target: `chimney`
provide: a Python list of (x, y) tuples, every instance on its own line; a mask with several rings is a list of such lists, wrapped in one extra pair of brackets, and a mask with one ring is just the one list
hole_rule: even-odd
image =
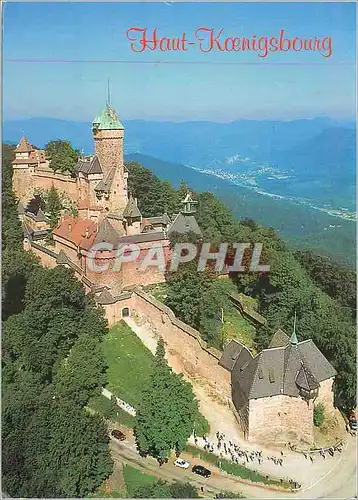
[(72, 229), (72, 225), (70, 224), (68, 224), (68, 229), (71, 233)]
[(135, 203), (137, 206), (137, 198), (135, 198)]
[(86, 238), (89, 238), (89, 232), (88, 228), (86, 228), (85, 233)]

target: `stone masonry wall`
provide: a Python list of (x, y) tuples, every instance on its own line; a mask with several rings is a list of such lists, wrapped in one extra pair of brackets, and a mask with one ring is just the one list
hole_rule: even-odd
[(39, 257), (42, 266), (50, 268), (52, 268), (56, 266), (56, 260), (53, 256), (49, 255), (42, 251), (38, 249), (33, 247), (33, 246), (29, 247), (28, 244), (24, 244), (24, 249), (27, 250), (31, 250), (35, 255)]
[(123, 168), (123, 144), (124, 130), (100, 130), (94, 134), (95, 152), (100, 161), (101, 165), (105, 172), (107, 172), (113, 167)]
[[(136, 289), (132, 292), (125, 292), (120, 295), (121, 299), (104, 306), (105, 315), (110, 326), (122, 319), (122, 310), (128, 306), (131, 316), (137, 314), (144, 320), (148, 321), (162, 336), (166, 346), (166, 354), (168, 362), (177, 373), (183, 373), (190, 378), (200, 380), (211, 386), (213, 390), (225, 398), (230, 398), (231, 388), (230, 373), (218, 364), (221, 355), (220, 351), (207, 347), (205, 342), (201, 338), (199, 332), (177, 319), (172, 311), (140, 289)], [(56, 264), (54, 257), (32, 246), (31, 250), (40, 257), (42, 265), (53, 268)], [(26, 250), (30, 248), (27, 243)]]
[(76, 180), (64, 175), (47, 172), (37, 172), (32, 168), (13, 168), (13, 187), (15, 195), (21, 202), (27, 202), (33, 197), (35, 188), (50, 190), (53, 184), (58, 191), (63, 192), (73, 201), (77, 201), (77, 187)]
[(33, 177), (33, 188), (45, 189), (47, 190), (51, 189), (52, 185), (60, 192), (64, 193), (73, 201), (77, 201), (78, 197), (78, 192), (76, 180), (70, 177), (59, 174), (44, 173), (36, 172)]
[(322, 404), (327, 412), (331, 413), (335, 412), (334, 403), (334, 395), (332, 385), (333, 387), (334, 378), (330, 378), (320, 383), (320, 386), (318, 396), (314, 402), (315, 406)]
[(106, 305), (103, 306), (105, 313), (106, 318), (108, 322), (109, 326), (111, 326), (120, 321), (123, 317), (122, 313), (123, 309), (128, 308), (131, 316), (135, 307), (135, 298), (134, 294), (130, 293), (130, 295), (127, 299), (123, 299), (112, 304)]
[(12, 184), (14, 193), (16, 198), (20, 200), (21, 202), (25, 202), (29, 201), (32, 197), (33, 193), (33, 177), (31, 173), (29, 168), (17, 168), (13, 167), (13, 173)]
[(267, 443), (282, 443), (289, 442), (293, 443), (301, 441), (311, 444), (314, 440), (313, 431), (313, 405), (311, 401), (308, 405), (303, 399), (284, 395), (278, 395), (272, 397), (253, 399), (249, 401), (249, 430), (248, 437), (249, 441)]

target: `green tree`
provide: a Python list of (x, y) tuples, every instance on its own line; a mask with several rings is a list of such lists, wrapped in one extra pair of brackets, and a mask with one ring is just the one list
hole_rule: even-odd
[(159, 462), (168, 460), (172, 449), (181, 451), (184, 447), (193, 430), (195, 418), (198, 411), (198, 406), (189, 383), (185, 382), (181, 376), (175, 375), (169, 367), (165, 359), (164, 342), (159, 340), (153, 370), (146, 387), (143, 388), (142, 398), (137, 409), (135, 432), (137, 444), (141, 454), (150, 455), (157, 458)]
[(62, 201), (56, 188), (52, 185), (48, 193), (46, 201), (46, 210), (50, 215), (50, 226), (52, 230), (56, 226), (61, 214), (61, 210), (63, 209)]
[(204, 340), (208, 342), (208, 344), (217, 348), (221, 349), (222, 347), (223, 340), (221, 332), (222, 326), (222, 311), (228, 307), (228, 297), (226, 291), (226, 285), (221, 279), (215, 279), (202, 295), (199, 306), (200, 322), (199, 330)]
[(17, 249), (22, 248), (23, 242), (23, 233), (17, 211), (17, 202), (12, 191), (12, 165), (11, 163), (14, 156), (14, 146), (3, 144), (2, 147), (2, 247), (3, 251), (7, 247), (13, 249)]
[(129, 171), (128, 184), (128, 189), (132, 196), (138, 199), (138, 206), (143, 216), (148, 217), (156, 216), (165, 213), (172, 215), (181, 209), (180, 198), (177, 191), (171, 186), (169, 182), (159, 180), (150, 170), (135, 162), (129, 162), (125, 164)]
[(245, 498), (242, 494), (228, 491), (223, 491), (215, 496), (215, 498), (219, 499), (222, 498)]
[[(3, 361), (2, 365), (3, 387), (3, 426), (7, 428), (3, 435), (3, 484), (6, 491), (13, 497), (84, 497), (99, 486), (112, 470), (108, 444), (107, 430), (99, 418), (89, 415), (84, 407), (91, 395), (99, 393), (101, 385), (105, 383), (105, 365), (101, 348), (101, 339), (107, 330), (102, 310), (95, 305), (93, 298), (86, 296), (81, 285), (71, 271), (61, 266), (51, 269), (43, 268), (32, 262), (30, 254), (19, 249), (13, 260), (7, 254), (6, 299), (11, 306), (6, 308), (7, 316), (3, 330)], [(18, 292), (15, 282), (21, 283), (20, 300), (15, 303), (14, 298)], [(22, 281), (10, 282), (18, 275)]]
[(188, 482), (184, 483), (180, 482), (175, 482), (171, 484), (170, 483), (169, 489), (171, 498), (199, 498), (199, 496), (197, 490), (193, 485)]
[(329, 259), (316, 254), (311, 251), (297, 251), (295, 256), (307, 271), (316, 284), (330, 296), (338, 300), (344, 306), (351, 309), (353, 318), (356, 316), (356, 272), (339, 264), (333, 262)]
[(69, 173), (73, 176), (75, 173), (75, 169), (78, 158), (80, 154), (78, 150), (74, 149), (69, 141), (59, 140), (55, 140), (48, 143), (45, 147), (46, 156), (50, 161), (50, 167), (56, 172), (65, 173)]
[(134, 498), (170, 498), (170, 491), (168, 483), (162, 480), (159, 480), (153, 484), (142, 484), (137, 487), (134, 492), (133, 495)]
[(25, 252), (22, 248), (12, 247), (11, 245), (7, 245), (3, 252), (2, 257), (2, 306), (3, 320), (6, 320), (10, 315), (19, 313), (23, 309), (24, 305), (25, 290), (26, 284), (34, 268), (39, 266), (38, 258), (33, 254), (29, 252)]
[(105, 425), (97, 416), (90, 415), (69, 401), (64, 400), (56, 401), (49, 392), (48, 400), (43, 402), (40, 408), (34, 412), (26, 427), (24, 446), (25, 450), (24, 467), (28, 474), (28, 480), (19, 485), (18, 493), (22, 496), (41, 497), (84, 497), (98, 486), (112, 471), (112, 463), (107, 446), (109, 439)]
[(314, 407), (313, 414), (313, 422), (316, 427), (321, 427), (323, 424), (325, 420), (324, 408), (322, 405), (318, 405)]
[(78, 337), (71, 349), (69, 354), (61, 363), (54, 378), (55, 394), (62, 398), (73, 401), (80, 406), (85, 406), (92, 395), (99, 393), (99, 388), (106, 384), (106, 366), (101, 344), (99, 343), (98, 338), (86, 334)]

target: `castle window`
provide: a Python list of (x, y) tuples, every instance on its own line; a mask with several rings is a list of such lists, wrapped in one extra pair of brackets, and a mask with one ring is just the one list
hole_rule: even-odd
[(271, 368), (269, 371), (269, 379), (270, 383), (274, 383), (275, 381), (274, 372)]

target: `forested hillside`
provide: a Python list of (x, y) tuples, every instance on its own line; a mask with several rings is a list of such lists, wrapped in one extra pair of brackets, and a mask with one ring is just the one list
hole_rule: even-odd
[[(220, 328), (221, 309), (226, 307), (227, 296), (225, 292), (233, 290), (241, 291), (257, 299), (260, 313), (267, 318), (269, 324), (256, 330), (255, 345), (259, 349), (267, 346), (271, 336), (280, 327), (292, 332), (294, 312), (297, 311), (297, 335), (300, 340), (312, 338), (319, 348), (332, 363), (338, 372), (335, 389), (338, 402), (345, 406), (355, 405), (356, 383), (355, 273), (326, 259), (321, 259), (314, 254), (296, 254), (281, 240), (273, 229), (264, 227), (249, 219), (237, 221), (226, 207), (212, 193), (198, 192), (194, 194), (199, 203), (196, 218), (204, 234), (204, 241), (216, 244), (220, 242), (234, 243), (238, 242), (263, 243), (263, 259), (272, 266), (268, 274), (248, 272), (231, 276), (231, 281), (218, 279), (216, 273), (209, 270), (198, 274), (194, 262), (180, 267), (178, 272), (168, 276), (168, 292), (166, 302), (180, 318), (199, 330), (205, 340), (217, 347), (222, 347), (222, 334)], [(129, 189), (138, 199), (138, 204), (143, 216), (153, 216), (166, 209), (169, 214), (174, 212), (187, 189), (183, 183), (177, 191), (136, 162), (129, 162)]]
[(3, 297), (2, 376), (2, 490), (13, 497), (84, 497), (97, 488), (112, 471), (112, 462), (108, 447), (109, 440), (105, 424), (99, 417), (89, 414), (86, 408), (89, 398), (99, 392), (106, 379), (106, 365), (101, 349), (101, 340), (107, 329), (103, 313), (89, 296), (85, 296), (82, 286), (69, 270), (61, 266), (50, 269), (43, 268), (30, 253), (23, 251), (23, 237), (14, 199), (11, 190), (11, 159), (14, 149), (4, 147), (3, 153), (2, 286)]

